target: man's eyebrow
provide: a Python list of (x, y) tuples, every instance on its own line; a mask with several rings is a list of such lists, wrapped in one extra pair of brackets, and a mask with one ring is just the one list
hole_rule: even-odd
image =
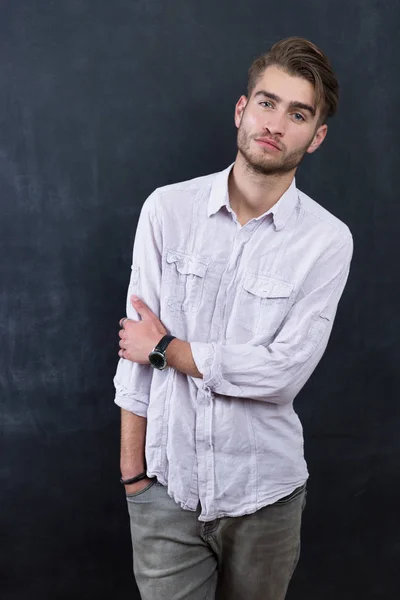
[[(299, 101), (292, 101), (289, 105), (290, 109), (297, 108), (302, 109), (310, 112), (314, 117), (316, 114), (315, 108), (310, 105), (303, 103)], [(282, 102), (281, 98), (275, 94), (264, 90), (260, 90), (255, 93), (255, 97), (258, 96), (262, 96), (273, 100), (278, 103)]]

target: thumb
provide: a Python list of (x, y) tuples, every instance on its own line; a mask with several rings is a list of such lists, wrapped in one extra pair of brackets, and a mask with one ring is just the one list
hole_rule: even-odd
[(134, 309), (136, 310), (143, 320), (153, 320), (155, 317), (154, 313), (151, 310), (144, 302), (137, 297), (138, 296), (133, 295), (131, 298), (131, 303)]

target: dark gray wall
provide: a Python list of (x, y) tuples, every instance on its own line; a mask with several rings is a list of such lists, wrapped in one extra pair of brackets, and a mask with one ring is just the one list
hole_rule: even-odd
[(127, 515), (119, 477), (119, 410), (114, 406), (112, 380), (117, 362), (118, 320), (123, 315), (134, 233), (141, 204), (154, 187), (223, 169), (235, 156), (234, 103), (245, 89), (247, 69), (253, 58), (283, 36), (302, 35), (320, 45), (331, 58), (342, 87), (341, 106), (322, 149), (303, 163), (297, 179), (300, 188), (346, 222), (354, 232), (355, 250), (352, 271), (340, 308), (329, 348), (314, 376), (295, 402), (304, 424), (307, 456), (311, 475), (304, 525), (302, 558), (288, 600), (361, 600), (397, 598), (400, 531), (398, 514), (400, 451), (399, 352), (397, 343), (400, 321), (398, 306), (400, 238), (396, 168), (400, 149), (397, 111), (399, 84), (398, 37), (399, 3), (368, 0), (288, 2), (234, 1), (91, 0), (1, 0), (0, 5), (0, 381), (1, 385), (0, 458), (0, 595), (3, 600), (92, 598), (108, 600), (135, 596)]

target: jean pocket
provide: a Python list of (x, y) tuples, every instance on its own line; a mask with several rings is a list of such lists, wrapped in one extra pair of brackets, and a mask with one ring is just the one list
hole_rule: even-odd
[(205, 279), (209, 263), (208, 259), (191, 254), (186, 254), (179, 251), (172, 250), (168, 250), (166, 257), (164, 288), (165, 292), (165, 301), (167, 305), (176, 310), (188, 313), (196, 313), (200, 306), (202, 299)]
[(291, 502), (303, 494), (303, 492), (306, 493), (306, 484), (303, 484), (303, 485), (297, 488), (287, 496), (284, 497), (279, 500), (274, 504), (278, 505), (283, 505), (287, 504)]
[(271, 335), (275, 333), (282, 321), (287, 311), (288, 302), (294, 287), (292, 283), (269, 276), (252, 272), (248, 272), (245, 277), (240, 292), (237, 321), (240, 325), (255, 334)]
[(133, 493), (126, 493), (126, 498), (134, 498), (144, 493), (152, 487), (157, 481), (157, 480), (155, 477), (147, 486), (137, 492)]

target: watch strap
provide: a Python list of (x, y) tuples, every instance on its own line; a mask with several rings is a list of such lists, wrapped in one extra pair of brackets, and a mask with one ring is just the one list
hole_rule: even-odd
[(170, 342), (174, 339), (176, 339), (176, 336), (170, 335), (165, 335), (160, 341), (154, 349), (154, 351), (162, 352), (165, 356), (165, 352)]

